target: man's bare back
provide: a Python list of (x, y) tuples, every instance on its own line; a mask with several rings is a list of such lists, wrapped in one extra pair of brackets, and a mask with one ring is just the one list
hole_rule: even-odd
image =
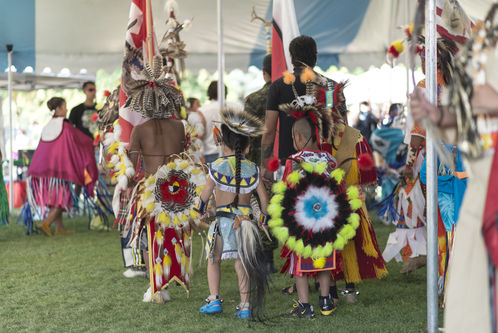
[(173, 154), (178, 154), (184, 151), (185, 139), (184, 126), (180, 120), (166, 119), (151, 119), (144, 123), (133, 128), (130, 139), (130, 158), (135, 167), (138, 159), (138, 151), (142, 154), (146, 174), (150, 174), (155, 173), (160, 166), (165, 163), (166, 159)]

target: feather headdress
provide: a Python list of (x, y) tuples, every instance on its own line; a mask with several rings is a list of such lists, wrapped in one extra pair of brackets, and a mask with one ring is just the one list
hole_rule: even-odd
[(334, 131), (333, 125), (342, 118), (340, 111), (345, 107), (345, 101), (343, 93), (345, 82), (339, 83), (333, 81), (334, 91), (333, 97), (334, 101), (334, 108), (325, 108), (325, 89), (327, 89), (327, 85), (331, 80), (313, 71), (310, 67), (306, 66), (302, 72), (299, 78), (302, 83), (306, 85), (306, 95), (299, 96), (294, 85), (295, 79), (294, 75), (288, 72), (284, 74), (284, 83), (291, 85), (296, 99), (289, 103), (279, 105), (280, 110), (297, 119), (304, 117), (308, 117), (314, 125), (318, 143), (319, 142), (327, 141)]
[(174, 117), (178, 118), (179, 113), (184, 103), (183, 97), (180, 91), (173, 86), (170, 79), (166, 78), (162, 57), (160, 56), (155, 56), (151, 65), (147, 64), (145, 65), (140, 77), (128, 83), (127, 91), (129, 96), (127, 101), (126, 106), (130, 106), (133, 111), (138, 112), (148, 118), (165, 119)]
[(258, 118), (254, 116), (246, 111), (234, 109), (235, 108), (225, 107), (220, 114), (224, 124), (226, 125), (234, 132), (241, 135), (253, 137), (262, 135), (265, 131), (263, 122)]
[[(453, 77), (449, 89), (450, 110), (454, 111), (457, 118), (459, 145), (460, 149), (467, 157), (476, 159), (482, 156), (482, 143), (473, 111), (471, 102), (474, 94), (474, 85), (481, 85), (486, 83), (485, 69), (488, 58), (486, 54), (491, 49), (495, 47), (498, 40), (498, 26), (495, 22), (495, 16), (498, 11), (498, 4), (493, 4), (487, 14), (485, 21), (476, 25), (474, 33), (465, 46), (455, 59)], [(467, 70), (471, 67), (471, 73)]]
[[(458, 51), (457, 45), (454, 41), (442, 38), (437, 38), (437, 65), (439, 70), (441, 70), (445, 84), (450, 84), (453, 70), (454, 57)], [(420, 56), (425, 59), (425, 36), (421, 35), (417, 35), (417, 50), (420, 50)]]
[(114, 91), (107, 96), (106, 101), (102, 109), (99, 111), (98, 116), (97, 123), (100, 131), (105, 131), (107, 128), (112, 126), (114, 122), (118, 119), (119, 113), (119, 97), (120, 85)]

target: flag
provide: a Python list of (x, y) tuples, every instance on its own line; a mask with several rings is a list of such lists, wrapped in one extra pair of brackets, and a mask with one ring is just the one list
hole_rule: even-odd
[(300, 35), (299, 32), (293, 0), (274, 0), (273, 5), (272, 34), (272, 81), (274, 81), (282, 76), (283, 72), (292, 66), (288, 47), (291, 40)]
[[(283, 72), (292, 67), (289, 50), (290, 41), (299, 35), (299, 30), (293, 0), (273, 0), (272, 27), (272, 82), (281, 77)], [(279, 137), (279, 123), (277, 126), (277, 132), (275, 136), (274, 152), (274, 156), (278, 157)]]
[(467, 40), (472, 34), (472, 28), (474, 24), (457, 1), (445, 0), (436, 0), (436, 25), (438, 34), (443, 38), (454, 41), (460, 44), (465, 44)]
[[(127, 100), (126, 88), (132, 77), (141, 73), (148, 58), (147, 44), (146, 37), (147, 39), (146, 16), (146, 0), (132, 0), (131, 4), (128, 24), (125, 41), (125, 56), (123, 61), (121, 82), (119, 104), (119, 123), (122, 129), (121, 136), (121, 142), (128, 143), (133, 127), (138, 125), (148, 120), (139, 113), (133, 111), (128, 107), (124, 107)], [(154, 32), (152, 27), (152, 32), (153, 55), (158, 53), (157, 41)], [(150, 13), (151, 25), (153, 28), (152, 19), (152, 13)]]

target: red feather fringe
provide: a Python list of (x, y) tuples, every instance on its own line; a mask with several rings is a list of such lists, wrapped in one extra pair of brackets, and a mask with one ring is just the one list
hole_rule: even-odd
[(394, 58), (398, 58), (400, 54), (395, 48), (392, 44), (388, 50), (388, 53), (393, 55)]
[(280, 166), (280, 162), (278, 158), (274, 157), (270, 157), (272, 158), (267, 159), (266, 163), (266, 167), (270, 172), (274, 172), (278, 170)]
[(375, 166), (373, 159), (370, 154), (364, 153), (365, 154), (361, 154), (358, 158), (358, 165), (361, 170), (370, 170), (374, 168)]

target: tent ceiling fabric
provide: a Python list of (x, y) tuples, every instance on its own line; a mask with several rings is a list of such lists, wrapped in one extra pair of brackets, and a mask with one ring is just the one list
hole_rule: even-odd
[[(13, 73), (13, 90), (20, 91), (30, 91), (40, 89), (80, 89), (85, 81), (95, 81), (95, 76), (70, 76), (64, 77), (52, 75), (40, 75), (32, 73)], [(0, 90), (8, 90), (8, 73), (0, 73)]]
[[(83, 67), (93, 74), (100, 67), (110, 72), (121, 67), (125, 35), (131, 1), (121, 0), (36, 0), (36, 8), (37, 29), (36, 35), (37, 61), (36, 65), (37, 71), (49, 66), (56, 73), (64, 66), (77, 73)], [(187, 69), (195, 71), (204, 68), (211, 70), (216, 70), (217, 54), (216, 0), (178, 0), (177, 18), (181, 20), (194, 18), (192, 24), (188, 30), (181, 33), (181, 38), (185, 41), (189, 55), (186, 61)], [(271, 0), (232, 1), (224, 0), (223, 4), (225, 33), (224, 38), (227, 70), (248, 67), (250, 56), (254, 48), (265, 49), (265, 40), (258, 40), (261, 24), (250, 22), (252, 5), (260, 15), (265, 15)], [(167, 14), (164, 9), (165, 0), (151, 0), (153, 11), (155, 32), (159, 42), (165, 33)], [(54, 25), (54, 17), (58, 18)]]
[[(25, 40), (36, 44), (31, 48), (36, 50), (36, 64), (30, 64), (39, 72), (49, 66), (54, 74), (67, 67), (73, 73), (79, 73), (83, 67), (93, 75), (99, 68), (111, 72), (121, 67), (125, 33), (129, 14), (130, 0), (9, 0), (0, 0), (0, 10), (23, 3), (24, 10), (29, 14), (29, 6), (34, 7), (33, 14), (20, 18), (27, 24), (35, 18), (34, 38)], [(319, 64), (324, 69), (333, 64), (350, 68), (378, 66), (384, 63), (386, 50), (393, 40), (402, 36), (402, 31), (394, 28), (407, 23), (406, 6), (410, 6), (410, 20), (413, 16), (416, 0), (360, 0), (356, 1), (330, 0), (294, 0), (301, 33), (315, 37), (319, 47)], [(225, 61), (227, 71), (237, 68), (244, 70), (251, 64), (260, 65), (266, 49), (264, 29), (261, 21), (250, 23), (252, 7), (255, 6), (257, 14), (267, 19), (271, 19), (271, 0), (223, 0), (224, 21)], [(204, 68), (210, 71), (216, 70), (217, 56), (216, 0), (177, 0), (179, 8), (177, 17), (181, 20), (194, 18), (190, 29), (181, 33), (181, 38), (186, 42), (189, 55), (185, 62), (188, 70), (195, 71)], [(164, 9), (165, 0), (151, 0), (153, 8), (155, 31), (160, 41), (166, 29), (165, 23), (167, 15)], [(459, 0), (463, 7), (474, 18), (483, 18), (493, 0)], [(12, 36), (4, 26), (0, 31), (0, 42), (10, 42)], [(26, 56), (15, 51), (24, 52), (25, 46), (14, 42), (14, 59)], [(0, 64), (6, 64), (6, 54), (4, 46), (0, 45)]]

